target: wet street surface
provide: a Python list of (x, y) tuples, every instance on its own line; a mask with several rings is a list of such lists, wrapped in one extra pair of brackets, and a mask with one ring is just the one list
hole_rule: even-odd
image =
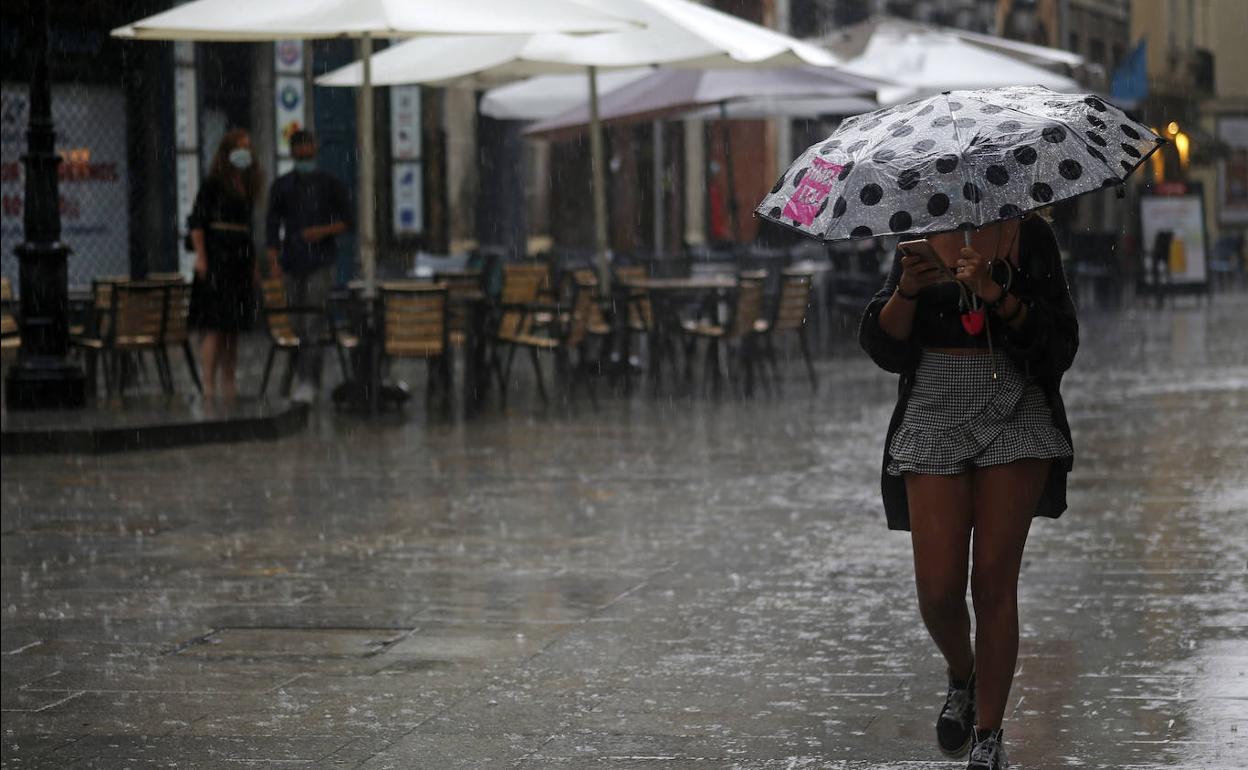
[[(515, 387), (506, 416), (492, 404), (472, 423), (427, 420), (420, 400), (374, 422), (321, 405), (306, 433), (277, 441), (110, 455), (3, 457), (3, 766), (7, 768), (696, 768), (961, 768), (936, 751), (932, 726), (944, 694), (944, 667), (917, 617), (908, 535), (886, 531), (877, 488), (881, 447), (896, 383), (847, 343), (819, 361), (820, 392), (812, 397), (797, 358), (789, 363), (784, 393), (746, 400), (607, 395), (596, 413), (582, 394), (572, 408), (541, 409), (532, 387)], [(1035, 522), (1022, 571), (1020, 660), (1004, 726), (1013, 766), (1023, 768), (1244, 768), (1248, 763), (1248, 294), (1217, 295), (1214, 304), (1086, 316), (1083, 349), (1064, 387), (1078, 454), (1065, 517)]]

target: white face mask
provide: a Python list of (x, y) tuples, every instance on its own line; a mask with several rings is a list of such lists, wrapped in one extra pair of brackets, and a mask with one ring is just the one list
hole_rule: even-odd
[(228, 157), (231, 164), (239, 170), (244, 170), (250, 167), (252, 163), (252, 155), (250, 149), (240, 147), (234, 149), (230, 152)]

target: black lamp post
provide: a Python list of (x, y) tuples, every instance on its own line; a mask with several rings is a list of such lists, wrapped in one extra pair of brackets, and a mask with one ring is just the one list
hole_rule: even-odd
[(85, 378), (82, 369), (66, 359), (68, 344), (68, 307), (67, 260), (70, 248), (60, 242), (61, 228), (57, 169), (61, 161), (55, 150), (48, 65), (49, 3), (44, 2), (41, 17), (33, 17), (34, 62), (29, 95), (28, 150), (22, 159), (25, 166), (24, 241), (14, 249), (19, 261), (21, 328), (21, 346), (18, 362), (10, 368), (6, 385), (6, 405), (11, 409), (82, 407), (85, 403)]

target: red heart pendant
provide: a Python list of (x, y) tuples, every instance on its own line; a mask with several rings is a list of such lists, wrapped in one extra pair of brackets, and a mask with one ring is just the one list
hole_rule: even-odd
[(961, 314), (961, 322), (966, 333), (972, 336), (977, 336), (983, 331), (985, 323), (985, 315), (982, 309), (967, 311)]

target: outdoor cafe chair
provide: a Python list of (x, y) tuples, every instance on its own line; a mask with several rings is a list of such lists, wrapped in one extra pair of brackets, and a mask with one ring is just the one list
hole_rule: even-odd
[[(280, 388), (281, 396), (289, 395), (299, 356), (308, 345), (330, 346), (337, 344), (340, 365), (346, 378), (349, 374), (344, 355), (344, 340), (335, 336), (328, 309), (324, 307), (297, 307), (289, 304), (283, 279), (279, 277), (263, 279), (261, 286), (261, 313), (264, 319), (270, 343), (258, 395), (264, 396), (278, 351), (287, 355), (287, 361)], [(324, 332), (320, 338), (313, 340), (305, 340), (296, 332), (294, 318), (301, 315), (308, 316), (321, 315), (325, 317)]]
[(817, 378), (812, 360), (808, 336), (808, 312), (810, 308), (813, 284), (813, 275), (807, 272), (785, 270), (781, 272), (780, 294), (768, 317), (761, 317), (754, 321), (754, 334), (761, 340), (776, 383), (780, 382), (774, 338), (777, 333), (791, 333), (797, 335), (813, 391), (817, 389)]
[[(538, 350), (553, 350), (559, 343), (547, 336), (538, 336), (540, 311), (544, 317), (552, 315), (550, 308), (542, 309), (538, 304), (539, 298), (549, 282), (549, 270), (547, 264), (517, 264), (504, 265), (503, 281), (497, 315), (493, 325), (493, 343), (489, 366), (496, 376), (504, 403), (506, 399), (506, 384), (509, 379), (517, 350), (522, 347), (529, 350), (542, 399), (546, 401), (547, 397), (541, 374), (540, 363), (537, 356)], [(505, 368), (502, 361), (502, 348), (508, 348)]]
[(159, 359), (164, 329), (168, 284), (148, 282), (127, 281), (112, 284), (107, 293), (109, 303), (107, 312), (100, 317), (97, 332), (71, 336), (71, 344), (85, 352), (88, 385), (94, 387), (98, 362), (103, 364), (106, 392), (111, 395), (115, 386), (118, 393), (123, 393), (127, 384), (131, 368), (128, 364), (129, 357), (149, 350), (156, 361), (164, 390), (168, 393), (172, 385), (165, 379), (165, 369)]
[[(480, 296), (483, 292), (485, 276), (481, 271), (466, 270), (446, 273), (434, 273), (434, 283), (446, 286), (449, 299)], [(467, 305), (451, 301), (448, 306), (448, 341), (453, 348), (463, 348), (466, 342), (471, 311)]]
[(698, 342), (706, 341), (705, 371), (712, 380), (715, 390), (719, 391), (721, 380), (720, 358), (722, 349), (728, 348), (730, 368), (735, 360), (744, 371), (745, 377), (744, 391), (749, 396), (752, 392), (754, 368), (754, 326), (762, 312), (765, 272), (743, 272), (738, 279), (738, 285), (727, 322), (720, 323), (715, 320), (689, 319), (681, 322), (681, 330), (686, 336), (686, 382), (691, 385), (694, 359)]
[(428, 367), (426, 400), (431, 400), (436, 388), (440, 386), (444, 400), (449, 406), (452, 389), (452, 377), (449, 357), (450, 347), (449, 336), (448, 287), (443, 284), (397, 282), (380, 284), (378, 292), (382, 362), (387, 367), (394, 358), (413, 358), (426, 360)]
[(21, 347), (20, 330), (17, 322), (15, 309), (16, 304), (10, 280), (6, 277), (0, 277), (0, 352), (7, 354), (15, 352)]
[(182, 349), (190, 377), (197, 390), (202, 394), (203, 390), (190, 340), (189, 317), (191, 285), (175, 273), (176, 278), (159, 281), (167, 286), (165, 301), (165, 317), (162, 332), (161, 343), (157, 351), (158, 364), (162, 367), (165, 381), (172, 390), (172, 370), (168, 355), (168, 348), (171, 344)]

